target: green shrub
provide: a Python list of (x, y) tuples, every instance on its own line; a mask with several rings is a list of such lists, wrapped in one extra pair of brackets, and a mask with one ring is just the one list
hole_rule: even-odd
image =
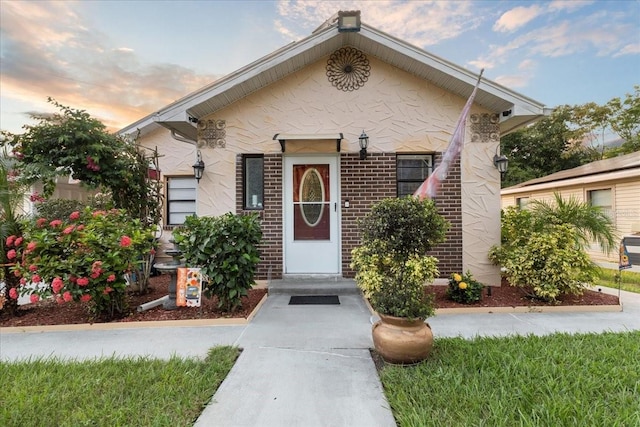
[(433, 299), (424, 293), (424, 285), (433, 280), (438, 273), (436, 258), (427, 256), (427, 252), (444, 240), (449, 223), (439, 214), (432, 200), (421, 200), (411, 196), (406, 197), (385, 199), (373, 205), (370, 213), (365, 216), (359, 224), (362, 235), (362, 244), (353, 250), (351, 267), (356, 271), (356, 282), (378, 313), (399, 317), (425, 318), (433, 314)]
[(483, 284), (474, 279), (471, 273), (469, 271), (463, 275), (456, 273), (452, 274), (449, 280), (447, 291), (446, 293), (448, 298), (459, 303), (470, 304), (481, 300), (482, 296)]
[(231, 312), (237, 309), (241, 304), (241, 298), (247, 295), (247, 290), (253, 286), (255, 270), (260, 259), (258, 249), (262, 236), (258, 215), (235, 215), (229, 213), (216, 217), (201, 217), (191, 216), (186, 218), (184, 226), (174, 231), (173, 236), (178, 247), (182, 253), (188, 267), (201, 267), (204, 279), (204, 293), (206, 297), (218, 296), (218, 306), (227, 311)]
[(552, 302), (559, 296), (565, 294), (581, 294), (587, 285), (593, 283), (597, 276), (597, 269), (582, 247), (576, 243), (577, 239), (577, 230), (569, 224), (549, 226), (545, 231), (531, 232), (528, 239), (520, 239), (520, 243), (506, 248), (493, 248), (490, 257), (494, 262), (502, 264), (506, 276), (510, 283), (527, 289), (531, 289), (535, 297)]
[(85, 207), (89, 207), (94, 210), (108, 210), (113, 208), (113, 204), (109, 196), (94, 196), (89, 198), (85, 201), (65, 199), (47, 199), (36, 204), (37, 215), (51, 220), (58, 219), (62, 220), (68, 218), (74, 211), (83, 211)]

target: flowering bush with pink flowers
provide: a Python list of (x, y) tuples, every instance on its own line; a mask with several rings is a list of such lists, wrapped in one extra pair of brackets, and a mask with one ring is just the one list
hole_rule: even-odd
[[(152, 227), (145, 229), (137, 219), (133, 219), (120, 210), (98, 211), (88, 209), (82, 212), (73, 212), (66, 220), (38, 218), (26, 224), (22, 239), (10, 235), (6, 241), (6, 246), (12, 249), (6, 254), (16, 262), (13, 272), (20, 280), (19, 294), (31, 296), (31, 301), (36, 302), (41, 298), (52, 297), (60, 304), (72, 301), (87, 301), (93, 316), (109, 320), (127, 314), (125, 295), (126, 281), (124, 275), (135, 268), (142, 256), (155, 250)], [(43, 281), (46, 286), (32, 286)], [(18, 298), (16, 292), (9, 298)]]

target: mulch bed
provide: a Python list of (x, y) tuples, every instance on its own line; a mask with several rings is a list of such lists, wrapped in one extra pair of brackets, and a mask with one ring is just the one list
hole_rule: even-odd
[[(143, 312), (137, 312), (137, 307), (144, 303), (152, 301), (167, 295), (169, 280), (169, 275), (162, 275), (151, 278), (148, 293), (140, 295), (134, 294), (128, 295), (128, 305), (131, 312), (129, 316), (111, 322), (131, 322), (177, 320), (228, 318), (247, 318), (262, 299), (266, 293), (266, 289), (249, 289), (248, 296), (242, 298), (242, 307), (234, 313), (224, 312), (217, 308), (217, 298), (210, 299), (203, 297), (201, 301), (201, 307), (179, 307), (174, 310), (164, 310), (162, 305)], [(28, 304), (20, 307), (20, 315), (11, 318), (4, 313), (0, 316), (0, 326), (4, 327), (23, 326), (35, 326), (66, 324), (103, 323), (98, 320), (91, 320), (87, 311), (87, 305), (79, 302), (74, 302), (63, 304), (58, 304), (52, 301), (43, 301), (34, 305)]]
[[(217, 299), (202, 298), (202, 306), (198, 308), (180, 307), (174, 310), (166, 310), (159, 306), (141, 313), (136, 310), (139, 305), (166, 296), (170, 277), (162, 275), (151, 278), (149, 292), (142, 295), (132, 294), (127, 298), (131, 314), (121, 319), (113, 320), (113, 322), (132, 322), (200, 319), (231, 318), (247, 318), (266, 294), (267, 289), (251, 289), (242, 301), (242, 307), (234, 313), (223, 312), (216, 307)], [(86, 304), (75, 302), (59, 305), (52, 301), (42, 301), (36, 304), (28, 304), (20, 307), (20, 314), (12, 318), (5, 313), (0, 313), (0, 326), (5, 327), (92, 323), (88, 313)], [(552, 305), (542, 301), (530, 298), (524, 290), (504, 283), (501, 287), (492, 287), (490, 296), (485, 288), (482, 300), (473, 304), (462, 304), (449, 300), (446, 296), (446, 286), (431, 286), (426, 291), (434, 294), (437, 308), (492, 307), (541, 306)], [(595, 291), (586, 291), (582, 296), (567, 296), (559, 298), (559, 303), (554, 305), (615, 305), (619, 303), (618, 297)]]

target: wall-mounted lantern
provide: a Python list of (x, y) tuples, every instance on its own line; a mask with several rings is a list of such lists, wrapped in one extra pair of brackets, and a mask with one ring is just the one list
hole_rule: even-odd
[(200, 179), (202, 178), (205, 167), (205, 165), (203, 161), (201, 156), (201, 152), (198, 150), (196, 154), (196, 163), (192, 166), (194, 170), (194, 176), (196, 179), (199, 184)]
[(363, 131), (359, 138), (360, 154), (360, 160), (365, 160), (367, 157), (367, 150), (369, 142), (369, 138), (363, 130)]
[(508, 158), (504, 155), (499, 155), (496, 153), (493, 158), (493, 162), (495, 166), (501, 174), (501, 178), (503, 178), (505, 173), (506, 173), (508, 166)]

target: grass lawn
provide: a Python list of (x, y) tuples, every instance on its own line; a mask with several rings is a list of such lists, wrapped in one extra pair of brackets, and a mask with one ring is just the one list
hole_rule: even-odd
[(640, 293), (640, 273), (622, 270), (620, 273), (616, 270), (609, 269), (601, 268), (600, 278), (596, 283), (597, 286), (604, 286), (616, 289), (618, 288), (618, 283), (616, 279), (616, 275), (620, 274), (620, 289), (631, 292)]
[(173, 358), (169, 360), (142, 358), (119, 359), (113, 358), (88, 361), (63, 361), (56, 359), (43, 359), (20, 362), (0, 362), (0, 425), (8, 427), (55, 426), (191, 426), (201, 412), (231, 368), (239, 354), (238, 348), (219, 347), (211, 350), (205, 360)]
[(385, 366), (380, 374), (385, 391), (399, 427), (456, 426), (640, 426), (640, 360), (639, 355), (640, 330), (636, 332), (574, 335), (560, 334), (541, 337), (478, 338), (473, 340), (458, 338), (435, 340), (434, 351), (427, 361), (411, 367)]

